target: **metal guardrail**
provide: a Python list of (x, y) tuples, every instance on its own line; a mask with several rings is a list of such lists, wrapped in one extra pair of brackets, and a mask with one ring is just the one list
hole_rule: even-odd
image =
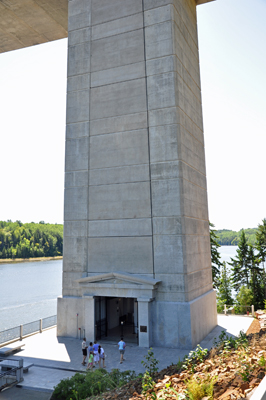
[(223, 309), (223, 313), (226, 315), (230, 314), (235, 315), (249, 315), (254, 317), (254, 307), (253, 305), (249, 306), (235, 305), (231, 305), (225, 304)]
[(57, 323), (57, 316), (55, 315), (50, 317), (49, 317), (35, 321), (6, 330), (0, 332), (0, 345), (3, 343), (9, 342), (16, 339), (21, 340), (25, 337), (31, 334), (35, 333), (42, 332), (42, 330), (49, 328), (56, 325)]
[[(17, 363), (17, 365), (13, 365), (9, 369), (7, 365), (4, 371), (4, 368), (1, 364), (0, 377), (0, 392), (8, 387), (20, 382), (23, 381), (23, 360), (15, 360), (15, 363)], [(2, 359), (0, 359), (0, 361), (5, 361)]]

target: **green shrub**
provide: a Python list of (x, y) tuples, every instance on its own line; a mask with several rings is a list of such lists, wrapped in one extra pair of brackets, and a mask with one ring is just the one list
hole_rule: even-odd
[(132, 380), (136, 379), (137, 377), (134, 371), (127, 371), (121, 372), (117, 369), (112, 370), (110, 374), (104, 369), (99, 369), (94, 371), (89, 371), (85, 373), (76, 373), (73, 377), (62, 380), (55, 388), (51, 400), (70, 400), (74, 398), (85, 399), (90, 396), (97, 395), (104, 392), (121, 386)]

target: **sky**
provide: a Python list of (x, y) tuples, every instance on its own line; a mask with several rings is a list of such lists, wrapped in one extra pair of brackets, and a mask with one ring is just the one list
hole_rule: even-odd
[[(209, 219), (217, 229), (236, 229), (256, 227), (266, 216), (265, 204), (266, 138), (266, 53), (265, 49), (266, 31), (266, 0), (217, 0), (197, 7), (201, 78), (209, 211)], [(67, 60), (67, 38), (58, 41), (6, 53), (0, 55), (0, 169), (1, 173), (0, 220), (20, 220), (24, 222), (36, 222), (63, 223), (64, 152)]]

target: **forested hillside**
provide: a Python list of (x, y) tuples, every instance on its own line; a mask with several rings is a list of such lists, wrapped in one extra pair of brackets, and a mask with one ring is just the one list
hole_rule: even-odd
[(13, 258), (50, 257), (63, 255), (63, 225), (51, 224), (47, 224), (43, 222), (37, 223), (26, 223), (24, 224), (19, 221), (14, 222), (10, 221), (0, 221), (0, 259)]
[[(239, 242), (241, 231), (237, 231), (239, 232), (224, 229), (222, 230), (216, 230), (215, 232), (218, 237), (217, 242), (221, 245), (232, 245), (237, 246)], [(248, 243), (254, 245), (256, 241), (256, 232), (258, 231), (257, 227), (252, 229), (244, 229), (244, 230)]]

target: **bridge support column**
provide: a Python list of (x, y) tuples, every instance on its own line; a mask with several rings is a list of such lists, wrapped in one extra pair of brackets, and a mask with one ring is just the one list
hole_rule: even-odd
[[(204, 147), (195, 0), (69, 0), (68, 91), (67, 100), (64, 248), (63, 275), (63, 298), (81, 297), (82, 293), (77, 281), (83, 277), (120, 271), (160, 280), (153, 303), (149, 304), (153, 327), (149, 344), (188, 348), (195, 345), (217, 324), (215, 295), (212, 289), (212, 279)], [(129, 297), (137, 297), (131, 288)], [(97, 292), (88, 292), (97, 296)]]

